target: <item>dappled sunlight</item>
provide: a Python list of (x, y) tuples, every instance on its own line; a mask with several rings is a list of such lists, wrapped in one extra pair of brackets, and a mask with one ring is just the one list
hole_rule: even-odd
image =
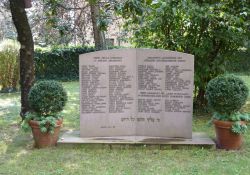
[(79, 105), (80, 99), (79, 101), (79, 97), (72, 97), (68, 99), (68, 103), (75, 102), (73, 103), (78, 103)]
[[(72, 163), (66, 162), (68, 163), (64, 163), (64, 167), (70, 170), (72, 170), (79, 169), (80, 165), (81, 164), (76, 163)], [(81, 166), (83, 166), (82, 164)]]
[(10, 98), (8, 99), (0, 99), (0, 110), (6, 108), (16, 106), (20, 106), (20, 102), (19, 104), (17, 101)]
[(62, 114), (64, 118), (64, 129), (79, 129), (80, 115), (79, 97), (71, 96), (70, 95), (68, 102), (67, 102), (65, 107), (63, 111), (62, 110)]
[(63, 85), (65, 88), (67, 92), (68, 97), (68, 101), (63, 111), (62, 110), (62, 114), (64, 118), (64, 128), (62, 128), (66, 130), (71, 129), (75, 130), (80, 128), (80, 101), (79, 86), (79, 82), (72, 82), (68, 83), (63, 83)]
[(79, 102), (77, 101), (71, 101), (67, 103), (65, 107), (66, 108), (72, 107), (70, 106), (77, 107), (78, 106), (79, 108)]
[(13, 138), (11, 134), (10, 136), (10, 133), (8, 133), (2, 132), (0, 135), (1, 140), (6, 142), (10, 142), (8, 143), (12, 142)]
[(0, 111), (0, 117), (2, 117), (7, 120), (9, 120), (15, 118), (16, 118), (17, 114), (16, 112), (17, 112), (15, 108), (12, 107), (12, 109), (10, 108), (6, 108)]
[[(21, 118), (19, 114), (20, 110), (20, 107), (17, 107), (19, 108), (12, 106), (14, 107), (5, 108), (7, 109), (0, 110), (0, 125), (3, 121), (3, 123), (8, 122), (9, 125), (13, 125), (17, 123), (15, 122), (20, 122)], [(2, 119), (4, 120), (1, 120)]]
[(79, 82), (72, 82), (68, 83), (64, 82), (63, 85), (66, 90), (68, 97), (68, 103), (74, 101), (79, 101), (79, 95), (80, 97), (79, 93), (80, 95), (79, 88)]
[(79, 104), (80, 99), (79, 98), (79, 94), (75, 94), (77, 95), (68, 95), (68, 103), (71, 102), (78, 102)]
[(70, 104), (69, 105), (68, 104), (62, 112), (63, 113), (67, 113), (65, 114), (70, 113), (72, 113), (74, 111), (74, 113), (78, 112), (74, 110), (80, 110), (79, 109), (79, 104)]
[(75, 97), (79, 96), (79, 93), (74, 93), (76, 92), (72, 93), (71, 91), (67, 91), (67, 96), (68, 94), (69, 99), (73, 98), (77, 98)]
[(7, 151), (7, 147), (8, 147), (6, 143), (4, 141), (0, 141), (0, 155), (5, 153)]
[[(10, 159), (8, 162), (8, 163), (10, 167), (14, 166), (17, 162), (17, 159)], [(13, 166), (13, 164), (14, 164), (14, 165)]]
[(62, 114), (72, 114), (72, 110), (63, 110)]
[(250, 76), (246, 75), (242, 75), (239, 77), (243, 80), (244, 80), (248, 87), (250, 87), (250, 81), (249, 80)]
[(28, 151), (24, 149), (23, 149), (19, 151), (16, 155), (17, 158), (26, 154), (28, 154)]
[(1, 119), (4, 119), (4, 121), (8, 121), (8, 123), (11, 122), (11, 123), (15, 122), (15, 120), (19, 114), (20, 110), (20, 105), (21, 107), (20, 100), (20, 94), (18, 93), (13, 93), (9, 94), (0, 94), (0, 124), (2, 123)]
[(7, 113), (7, 111), (6, 113), (7, 109), (1, 109), (0, 112), (0, 116), (2, 116)]
[(242, 107), (241, 112), (250, 113), (250, 101), (247, 101), (245, 105)]

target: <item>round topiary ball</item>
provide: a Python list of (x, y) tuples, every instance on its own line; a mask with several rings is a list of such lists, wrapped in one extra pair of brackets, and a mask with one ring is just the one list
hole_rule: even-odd
[(215, 78), (211, 80), (208, 84), (206, 91), (206, 97), (208, 101), (208, 105), (215, 111), (221, 114), (229, 114), (229, 115), (240, 110), (241, 107), (245, 104), (248, 97), (249, 92), (248, 88), (244, 82), (243, 80), (242, 80), (238, 77), (234, 75), (226, 74), (228, 75), (222, 75)]
[(67, 100), (67, 96), (66, 92), (61, 84), (55, 81), (40, 81), (32, 87), (29, 93), (28, 98), (31, 109), (38, 113), (43, 115), (55, 113), (62, 111), (64, 106), (65, 106)]

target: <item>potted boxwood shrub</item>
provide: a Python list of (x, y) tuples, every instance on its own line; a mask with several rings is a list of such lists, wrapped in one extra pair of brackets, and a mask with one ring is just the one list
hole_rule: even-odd
[(28, 98), (31, 111), (26, 115), (25, 119), (22, 124), (22, 129), (27, 130), (32, 129), (33, 136), (35, 143), (35, 147), (40, 148), (55, 146), (57, 142), (59, 136), (60, 128), (62, 125), (63, 119), (59, 112), (61, 112), (67, 101), (67, 96), (66, 92), (61, 84), (55, 81), (40, 81), (31, 88)]
[(247, 121), (249, 121), (249, 115), (238, 112), (245, 103), (248, 97), (249, 90), (243, 80), (236, 76), (231, 74), (226, 75), (222, 75), (215, 78), (211, 80), (208, 84), (206, 91), (206, 97), (208, 101), (208, 105), (213, 109), (214, 113), (212, 121), (215, 127), (216, 135), (217, 146), (220, 148), (229, 150), (232, 149), (239, 149), (243, 143), (243, 139), (242, 135), (247, 131)]

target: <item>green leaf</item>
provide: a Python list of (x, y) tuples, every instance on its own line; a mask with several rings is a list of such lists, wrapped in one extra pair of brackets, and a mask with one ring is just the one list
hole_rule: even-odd
[(47, 132), (47, 128), (45, 127), (41, 127), (40, 130), (42, 133), (46, 133)]
[(247, 126), (245, 124), (241, 124), (241, 122), (235, 122), (232, 126), (232, 132), (236, 133), (237, 134), (242, 134), (246, 133), (247, 129)]

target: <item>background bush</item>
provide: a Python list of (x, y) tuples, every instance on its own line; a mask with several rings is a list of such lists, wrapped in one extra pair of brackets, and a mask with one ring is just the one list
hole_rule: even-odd
[(17, 90), (18, 86), (19, 78), (20, 80), (19, 71), (19, 50), (20, 46), (18, 42), (13, 40), (3, 40), (0, 44), (0, 80), (1, 92), (9, 92)]
[(47, 80), (48, 81), (41, 81), (34, 85), (31, 89), (28, 96), (29, 104), (32, 110), (41, 115), (55, 114), (63, 110), (63, 108), (65, 105), (67, 100), (67, 96), (66, 92), (61, 84), (55, 81), (51, 81)]
[(245, 50), (241, 50), (237, 52), (233, 55), (229, 59), (226, 63), (225, 67), (226, 69), (226, 71), (233, 73), (239, 73), (250, 74), (250, 48), (249, 48)]
[[(95, 51), (95, 47), (80, 46), (78, 47), (73, 47), (55, 48), (48, 50), (36, 49), (35, 53), (35, 57), (36, 79), (46, 79), (63, 80), (67, 81), (68, 80), (78, 80), (79, 76), (79, 55), (82, 54), (91, 52)], [(228, 59), (225, 65), (226, 72), (237, 72), (244, 73), (249, 72), (250, 68), (250, 50), (249, 50), (240, 51), (233, 55), (232, 54), (232, 58)]]
[(249, 90), (243, 80), (236, 76), (231, 74), (226, 74), (228, 75), (222, 75), (215, 78), (211, 80), (208, 84), (206, 91), (206, 97), (208, 101), (208, 105), (216, 112), (220, 113), (221, 114), (228, 114), (230, 115), (235, 112), (239, 111), (241, 107), (245, 104), (248, 97)]
[(45, 50), (47, 51), (40, 50), (36, 50), (35, 53), (35, 59), (36, 79), (44, 79), (65, 80), (77, 80), (79, 77), (79, 55), (82, 54), (95, 51), (96, 50), (92, 47), (67, 47), (63, 48), (55, 48), (51, 50)]

